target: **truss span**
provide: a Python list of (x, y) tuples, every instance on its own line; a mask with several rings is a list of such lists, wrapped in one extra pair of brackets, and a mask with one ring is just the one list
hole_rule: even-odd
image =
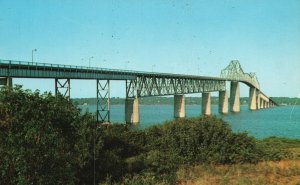
[(126, 80), (126, 97), (138, 97), (159, 96), (194, 93), (210, 92), (217, 91), (225, 91), (226, 87), (226, 80), (205, 79), (185, 78), (174, 78), (165, 76), (149, 76), (143, 75), (145, 76), (138, 76), (136, 80)]
[(228, 81), (238, 81), (243, 82), (258, 89), (260, 89), (260, 85), (258, 81), (255, 73), (244, 73), (243, 69), (242, 69), (240, 64), (238, 60), (232, 60), (228, 66), (224, 69), (221, 72), (221, 78), (223, 78), (227, 80)]

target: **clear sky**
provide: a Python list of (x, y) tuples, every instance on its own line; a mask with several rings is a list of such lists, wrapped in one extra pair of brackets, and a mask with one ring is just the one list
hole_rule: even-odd
[[(300, 96), (300, 0), (292, 0), (184, 0), (180, 1), (172, 0), (131, 0), (127, 1), (76, 0), (0, 0), (0, 59), (31, 61), (31, 52), (35, 47), (38, 51), (34, 53), (34, 60), (38, 62), (79, 65), (88, 65), (91, 56), (91, 66), (124, 69), (201, 75), (208, 76), (219, 76), (221, 69), (225, 68), (232, 59), (238, 59), (245, 72), (256, 72), (263, 91), (269, 96), (282, 96), (295, 97)], [(95, 97), (95, 81), (73, 80), (72, 85), (71, 97)], [(23, 84), (25, 88), (47, 90), (54, 91), (54, 80), (32, 80), (16, 79), (15, 83)], [(125, 96), (124, 82), (112, 83), (111, 96)], [(248, 88), (242, 85), (242, 96), (248, 96)]]

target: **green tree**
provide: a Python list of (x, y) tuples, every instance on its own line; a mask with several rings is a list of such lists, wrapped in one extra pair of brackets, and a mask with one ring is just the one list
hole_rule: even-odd
[[(95, 151), (100, 151), (102, 145), (102, 141), (99, 134), (93, 135), (93, 128), (90, 126), (94, 124), (91, 115), (81, 115), (79, 110), (68, 101), (61, 96), (54, 97), (49, 93), (40, 94), (38, 91), (34, 92), (22, 90), (19, 85), (12, 89), (2, 88), (0, 92), (0, 163), (0, 174), (1, 184), (77, 184), (80, 180), (80, 174), (85, 167), (90, 165), (95, 146)], [(92, 146), (94, 138), (96, 145)]]

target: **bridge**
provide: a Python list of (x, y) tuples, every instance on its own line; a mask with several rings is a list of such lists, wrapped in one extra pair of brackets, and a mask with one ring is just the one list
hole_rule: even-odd
[[(202, 93), (202, 114), (207, 115), (211, 115), (211, 92), (219, 92), (219, 113), (227, 115), (229, 107), (231, 112), (240, 112), (240, 90), (239, 83), (243, 83), (249, 86), (249, 109), (254, 110), (263, 109), (277, 106), (277, 103), (262, 92), (258, 81), (254, 73), (244, 73), (238, 60), (231, 61), (229, 65), (221, 71), (220, 77), (214, 77), (190, 75), (136, 71), (90, 67), (29, 62), (8, 60), (0, 60), (0, 86), (5, 85), (11, 87), (13, 78), (48, 78), (55, 80), (55, 94), (61, 94), (69, 99), (71, 87), (71, 79), (77, 79), (96, 80), (97, 107), (96, 112), (96, 117), (98, 122), (110, 122), (110, 80), (124, 80), (126, 84), (125, 117), (125, 122), (134, 124), (139, 123), (139, 98), (144, 97), (174, 95), (174, 118), (185, 118), (185, 94), (198, 93)], [(226, 88), (226, 82), (230, 82), (230, 102), (228, 102), (228, 92)]]

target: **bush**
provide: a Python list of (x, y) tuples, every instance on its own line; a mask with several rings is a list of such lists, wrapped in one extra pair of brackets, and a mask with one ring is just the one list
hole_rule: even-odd
[[(143, 130), (132, 130), (124, 125), (110, 125), (106, 127), (95, 127), (96, 122), (91, 114), (82, 114), (72, 103), (61, 96), (54, 97), (49, 93), (40, 94), (38, 91), (34, 92), (22, 90), (19, 85), (12, 89), (2, 88), (0, 92), (0, 184), (93, 184), (94, 180), (98, 183), (147, 184), (176, 184), (176, 170), (181, 165), (195, 165), (201, 163), (225, 164), (240, 163), (255, 163), (261, 160), (279, 160), (289, 156), (285, 149), (288, 141), (271, 138), (260, 141), (256, 141), (253, 137), (249, 137), (246, 133), (233, 133), (229, 125), (220, 119), (206, 116), (197, 118), (181, 119), (170, 121), (162, 125), (153, 126)], [(299, 145), (299, 141), (293, 141), (290, 145)]]
[[(1, 184), (76, 184), (80, 182), (80, 175), (82, 171), (90, 162), (92, 158), (91, 155), (94, 148), (99, 152), (102, 146), (101, 134), (93, 135), (93, 129), (90, 127), (95, 123), (90, 115), (81, 115), (80, 110), (75, 107), (68, 101), (61, 96), (55, 97), (48, 93), (40, 94), (38, 91), (34, 92), (22, 90), (19, 85), (12, 89), (2, 88), (0, 92), (0, 157), (0, 174)], [(93, 138), (97, 145), (93, 146)]]
[[(260, 158), (263, 160), (270, 161), (268, 160), (277, 161), (284, 159), (290, 159), (293, 157), (291, 152), (288, 149), (290, 145), (297, 144), (297, 141), (289, 140), (282, 138), (273, 137), (269, 137), (262, 140), (257, 141), (258, 147), (261, 148)], [(300, 142), (298, 140), (298, 146)]]
[[(182, 119), (169, 122), (161, 127), (161, 133), (151, 127), (148, 131), (154, 131), (160, 135), (156, 140), (152, 137), (153, 149), (159, 147), (159, 149), (170, 156), (170, 160), (172, 160), (178, 164), (212, 163), (217, 163), (224, 164), (246, 162), (258, 162), (257, 154), (258, 150), (256, 146), (255, 139), (244, 133), (240, 133), (236, 134), (232, 132), (228, 124), (221, 120), (214, 117), (202, 117), (198, 118)], [(148, 133), (148, 135), (152, 135)]]

